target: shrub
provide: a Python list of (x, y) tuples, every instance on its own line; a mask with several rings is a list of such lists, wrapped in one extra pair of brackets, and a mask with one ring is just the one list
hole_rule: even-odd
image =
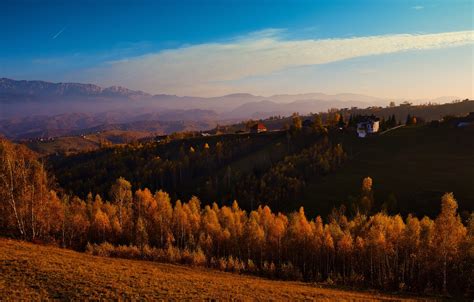
[(94, 253), (94, 248), (93, 244), (92, 244), (89, 242), (88, 242), (85, 249), (85, 253), (90, 254), (88, 255), (93, 255)]
[(226, 270), (232, 272), (235, 270), (235, 262), (233, 257), (231, 256), (230, 255), (227, 259), (227, 261)]
[(130, 245), (130, 246), (123, 245), (119, 245), (112, 250), (112, 257), (122, 258), (129, 259), (139, 259), (142, 257), (142, 253), (140, 251), (138, 247)]
[(236, 272), (240, 272), (245, 270), (245, 266), (243, 262), (240, 259), (236, 258), (234, 262), (234, 271)]
[(193, 254), (192, 257), (192, 264), (198, 266), (205, 266), (207, 261), (206, 257), (204, 253), (201, 249), (198, 248)]
[(349, 277), (349, 283), (353, 285), (362, 286), (364, 283), (365, 279), (363, 274), (350, 273), (352, 274)]
[(103, 257), (109, 257), (113, 254), (114, 250), (114, 246), (111, 244), (107, 242), (104, 242), (99, 245), (95, 245), (95, 255)]
[(211, 268), (218, 268), (219, 266), (218, 267), (218, 262), (215, 257), (211, 257), (209, 263)]
[(291, 262), (287, 262), (289, 263), (283, 263), (280, 268), (281, 273), (281, 277), (284, 279), (291, 280), (302, 280), (303, 278), (302, 274), (298, 268), (294, 266)]
[(170, 245), (166, 250), (165, 259), (166, 257), (165, 261), (172, 263), (177, 263), (179, 262), (181, 257), (179, 249)]
[(217, 262), (219, 270), (224, 271), (225, 271), (227, 266), (227, 262), (225, 258), (219, 258), (218, 263)]
[(157, 249), (150, 247), (150, 246), (146, 244), (142, 249), (142, 257), (143, 259), (153, 261), (154, 259), (154, 251)]
[(334, 281), (330, 278), (332, 277), (329, 277), (327, 278), (325, 283), (328, 285), (334, 285)]
[(262, 269), (263, 274), (268, 277), (274, 277), (275, 275), (276, 268), (273, 262), (270, 263), (266, 261), (265, 260)]
[(257, 268), (252, 259), (248, 259), (247, 262), (247, 271), (251, 273), (255, 273), (257, 269)]
[(189, 265), (192, 264), (193, 264), (193, 256), (191, 252), (187, 249), (180, 251), (180, 263)]

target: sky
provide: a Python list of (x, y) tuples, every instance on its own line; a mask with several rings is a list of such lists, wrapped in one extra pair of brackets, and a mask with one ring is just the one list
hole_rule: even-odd
[(470, 0), (366, 0), (298, 1), (200, 1), (196, 0), (182, 1), (45, 1), (1, 0), (0, 5), (0, 76), (21, 80), (92, 83), (104, 86), (118, 85), (155, 94), (168, 94), (202, 96), (217, 96), (232, 93), (250, 93), (258, 95), (291, 94), (315, 92), (331, 93), (358, 93), (387, 98), (430, 99), (442, 96), (474, 98), (474, 1)]

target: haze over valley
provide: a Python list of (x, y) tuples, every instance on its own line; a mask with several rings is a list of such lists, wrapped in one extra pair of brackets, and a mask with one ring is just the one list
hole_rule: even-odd
[[(289, 95), (257, 96), (245, 93), (234, 94), (217, 97), (199, 97), (158, 94), (154, 95), (117, 86), (104, 88), (91, 84), (69, 83), (53, 83), (41, 81), (30, 81), (1, 78), (0, 83), (0, 134), (10, 138), (20, 139), (53, 137), (65, 135), (79, 135), (83, 133), (116, 129), (142, 131), (158, 134), (169, 134), (177, 131), (200, 130), (208, 130), (219, 124), (224, 125), (251, 119), (263, 119), (273, 116), (288, 116), (296, 112), (303, 115), (326, 111), (332, 108), (365, 108), (373, 106), (387, 106), (390, 101), (403, 101), (349, 93), (330, 95), (322, 93), (312, 93)], [(424, 102), (442, 103), (460, 99), (453, 97), (441, 97), (431, 100), (415, 100), (415, 102)]]

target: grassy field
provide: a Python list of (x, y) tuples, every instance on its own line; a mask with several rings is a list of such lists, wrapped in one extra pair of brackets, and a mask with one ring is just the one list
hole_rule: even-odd
[(92, 140), (83, 138), (79, 136), (72, 136), (70, 137), (59, 137), (52, 140), (38, 141), (34, 141), (25, 143), (30, 149), (42, 155), (47, 155), (59, 153), (63, 153), (68, 154), (88, 151), (97, 150), (100, 146), (99, 141)]
[(319, 213), (329, 213), (333, 206), (343, 203), (350, 204), (350, 196), (356, 197), (360, 192), (361, 182), (364, 177), (369, 176), (373, 178), (376, 203), (381, 204), (388, 199), (392, 193), (398, 202), (395, 210), (405, 214), (411, 212), (418, 214), (437, 215), (440, 208), (440, 199), (444, 192), (453, 192), (459, 203), (460, 210), (474, 211), (474, 131), (467, 129), (446, 128), (442, 127), (436, 128), (425, 126), (403, 127), (389, 132), (383, 135), (360, 140), (352, 133), (341, 135), (336, 138), (341, 141), (350, 158), (339, 170), (323, 178), (316, 179), (309, 184), (301, 201), (307, 211), (311, 215)]
[(78, 135), (76, 136), (64, 136), (55, 138), (51, 140), (37, 141), (33, 141), (25, 143), (29, 148), (42, 155), (49, 155), (58, 153), (63, 154), (73, 154), (81, 152), (85, 152), (99, 149), (102, 145), (123, 144), (147, 137), (149, 137), (153, 134), (149, 132), (134, 131), (110, 130), (102, 132), (89, 134), (82, 136)]
[(7, 239), (0, 239), (0, 300), (35, 300), (54, 299), (63, 300), (106, 299), (143, 300), (171, 299), (206, 300), (210, 299), (227, 300), (273, 300), (277, 301), (300, 300), (335, 301), (418, 301), (427, 300), (413, 297), (385, 295), (374, 292), (362, 292), (324, 288), (315, 285), (296, 282), (275, 281), (199, 268), (194, 268), (149, 262), (96, 257), (68, 250), (31, 244)]

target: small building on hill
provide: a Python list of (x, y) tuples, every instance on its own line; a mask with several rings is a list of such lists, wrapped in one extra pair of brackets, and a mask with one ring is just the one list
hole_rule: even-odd
[(168, 135), (158, 135), (154, 137), (154, 141), (159, 143), (160, 142), (166, 140), (168, 137)]
[(462, 128), (467, 127), (474, 126), (474, 112), (470, 112), (466, 117), (459, 119), (457, 123), (457, 127)]
[(260, 122), (256, 124), (251, 127), (250, 132), (253, 133), (259, 133), (266, 132), (267, 130), (266, 126), (262, 123), (260, 123)]
[(377, 118), (371, 117), (367, 116), (369, 117), (362, 117), (362, 118), (357, 124), (357, 133), (360, 138), (363, 138), (371, 134), (378, 133), (380, 124), (379, 126), (380, 120)]

